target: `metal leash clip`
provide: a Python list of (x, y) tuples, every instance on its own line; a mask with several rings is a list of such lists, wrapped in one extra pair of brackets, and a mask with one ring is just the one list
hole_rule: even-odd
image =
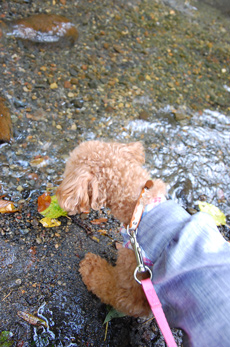
[(140, 273), (142, 273), (149, 272), (150, 278), (151, 280), (152, 278), (152, 272), (149, 267), (145, 265), (143, 260), (141, 248), (140, 247), (136, 237), (136, 230), (129, 229), (129, 225), (127, 228), (127, 233), (130, 237), (130, 241), (136, 257), (137, 265), (137, 266), (134, 272), (134, 277), (136, 281), (140, 284), (141, 284), (141, 281), (137, 278), (137, 274)]

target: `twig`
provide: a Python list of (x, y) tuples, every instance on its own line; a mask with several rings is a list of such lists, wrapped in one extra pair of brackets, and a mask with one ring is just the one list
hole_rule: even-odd
[(80, 218), (76, 218), (76, 217), (72, 220), (74, 220), (74, 224), (75, 223), (86, 231), (87, 235), (89, 235), (93, 233), (91, 228), (83, 222), (82, 221)]
[(108, 329), (108, 323), (110, 322), (106, 322), (106, 326), (105, 333), (104, 341), (106, 341), (107, 337)]
[(13, 291), (12, 289), (1, 301), (3, 301), (8, 297), (10, 296)]

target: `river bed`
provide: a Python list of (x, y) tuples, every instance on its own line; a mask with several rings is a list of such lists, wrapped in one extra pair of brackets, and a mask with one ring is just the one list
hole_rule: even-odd
[[(19, 341), (23, 341), (25, 346), (30, 345), (31, 335), (35, 339), (37, 331), (17, 317), (17, 310), (35, 312), (39, 310), (49, 318), (51, 332), (48, 341), (56, 346), (84, 346), (88, 344), (95, 346), (164, 346), (155, 324), (137, 328), (138, 321), (126, 318), (115, 323), (105, 343), (103, 321), (106, 309), (86, 291), (77, 272), (78, 263), (87, 250), (91, 250), (114, 260), (116, 253), (111, 244), (100, 237), (98, 243), (87, 236), (79, 224), (62, 219), (62, 226), (49, 231), (41, 226), (37, 209), (37, 199), (47, 188), (52, 190), (60, 183), (68, 153), (82, 141), (96, 139), (125, 141), (142, 141), (146, 151), (146, 165), (153, 178), (161, 178), (168, 183), (168, 194), (186, 209), (194, 210), (198, 198), (218, 206), (230, 219), (230, 176), (229, 171), (230, 145), (230, 62), (229, 19), (215, 9), (194, 2), (172, 1), (96, 1), (27, 1), (1, 1), (0, 6), (2, 35), (0, 39), (0, 58), (1, 72), (0, 91), (10, 111), (14, 134), (11, 142), (0, 145), (0, 191), (23, 212), (12, 215), (1, 215), (1, 248), (8, 256), (2, 259), (2, 267), (1, 280), (6, 282), (0, 286), (3, 303), (3, 325), (0, 329), (12, 331)], [(79, 33), (78, 41), (72, 43), (63, 41), (56, 45), (38, 44), (15, 37), (11, 28), (11, 21), (37, 13), (53, 13), (67, 17), (76, 27)], [(112, 218), (110, 224), (103, 226), (116, 238), (117, 223)], [(124, 340), (115, 336), (118, 329), (122, 329)], [(31, 257), (31, 247), (36, 247), (36, 259)], [(223, 227), (222, 231), (228, 239), (229, 232), (228, 227)], [(177, 332), (179, 345), (181, 340), (181, 333)], [(38, 342), (36, 346), (46, 346), (43, 342)], [(68, 270), (74, 268), (70, 277)], [(66, 253), (69, 258), (66, 265)], [(17, 329), (13, 327), (15, 321)]]

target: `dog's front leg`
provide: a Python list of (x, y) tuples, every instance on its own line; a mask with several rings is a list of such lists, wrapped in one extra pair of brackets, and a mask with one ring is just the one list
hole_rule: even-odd
[(114, 271), (114, 267), (111, 265), (104, 259), (97, 255), (92, 253), (87, 253), (84, 259), (80, 262), (80, 266), (79, 271), (82, 277), (82, 279), (86, 286), (89, 291), (91, 291), (105, 303), (107, 304), (111, 304), (112, 296), (112, 292), (114, 288), (115, 284)]
[(101, 301), (112, 306), (117, 310), (129, 316), (148, 316), (151, 311), (141, 285), (134, 280), (133, 273), (136, 267), (136, 259), (133, 251), (128, 249), (123, 248), (118, 251), (118, 257), (116, 266), (112, 266), (104, 259), (92, 253), (88, 253), (84, 259), (80, 263), (80, 271), (82, 278), (88, 289), (101, 299)]

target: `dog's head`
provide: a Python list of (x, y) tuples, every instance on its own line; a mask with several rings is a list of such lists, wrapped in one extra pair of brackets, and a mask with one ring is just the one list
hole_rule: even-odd
[(91, 207), (96, 210), (102, 208), (104, 203), (106, 199), (106, 195), (99, 191), (98, 182), (97, 178), (91, 173), (90, 168), (86, 165), (73, 165), (72, 160), (69, 160), (66, 165), (64, 176), (64, 180), (58, 188), (56, 193), (60, 206), (71, 215), (82, 212), (89, 212)]
[[(74, 214), (82, 212), (87, 212), (91, 209), (98, 210), (107, 205), (107, 198), (111, 185), (117, 186), (119, 191), (122, 179), (126, 175), (129, 168), (132, 170), (135, 166), (141, 167), (145, 159), (143, 145), (139, 142), (131, 143), (127, 144), (114, 142), (110, 143), (99, 141), (89, 141), (82, 143), (70, 153), (70, 157), (67, 162), (64, 174), (64, 180), (58, 188), (56, 195), (57, 195), (60, 206), (70, 214)], [(127, 185), (126, 181), (123, 185)], [(130, 174), (135, 175), (135, 172)]]

